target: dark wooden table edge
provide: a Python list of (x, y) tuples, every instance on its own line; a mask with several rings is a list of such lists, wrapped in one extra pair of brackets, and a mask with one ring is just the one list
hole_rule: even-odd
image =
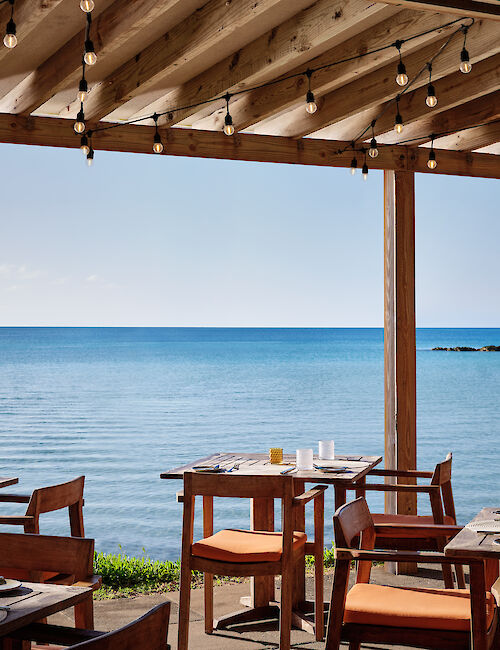
[(0, 488), (6, 487), (17, 484), (20, 480), (18, 478), (0, 477)]

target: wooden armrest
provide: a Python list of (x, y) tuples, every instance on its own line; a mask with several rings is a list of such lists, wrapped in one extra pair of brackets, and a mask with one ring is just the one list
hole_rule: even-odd
[(84, 587), (91, 587), (93, 591), (97, 589), (101, 586), (102, 582), (102, 577), (99, 575), (93, 575), (82, 581), (75, 582), (73, 586)]
[(31, 516), (0, 516), (0, 524), (13, 525), (24, 525), (25, 523), (33, 521), (34, 518)]
[(327, 485), (319, 485), (293, 498), (293, 507), (303, 506), (310, 501), (318, 497), (323, 494), (328, 487)]
[(414, 532), (419, 537), (453, 537), (462, 530), (462, 526), (454, 526), (439, 524), (409, 524), (381, 523), (375, 525), (375, 531), (377, 536), (384, 537), (391, 537), (398, 533), (410, 533)]
[(394, 484), (370, 484), (368, 483), (361, 486), (354, 486), (348, 489), (357, 489), (371, 491), (401, 492), (428, 493), (440, 491), (440, 485), (416, 485)]
[(0, 502), (6, 502), (25, 503), (29, 503), (31, 496), (29, 495), (19, 495), (0, 492)]
[(400, 477), (429, 478), (432, 478), (433, 474), (434, 473), (426, 471), (410, 470), (401, 470), (379, 469), (372, 469), (366, 476), (377, 476)]
[(341, 560), (362, 560), (383, 562), (387, 561), (402, 562), (415, 562), (427, 564), (463, 564), (467, 565), (484, 563), (481, 559), (446, 556), (440, 553), (424, 553), (416, 551), (396, 551), (347, 549), (343, 548), (335, 548), (335, 558)]
[(40, 643), (51, 643), (57, 645), (61, 645), (72, 646), (77, 644), (103, 635), (105, 632), (68, 627), (37, 623), (32, 623), (16, 631), (9, 633), (9, 638), (13, 638), (34, 641)]

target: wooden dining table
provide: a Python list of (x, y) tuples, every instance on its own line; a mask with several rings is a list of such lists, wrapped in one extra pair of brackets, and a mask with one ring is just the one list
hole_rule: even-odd
[[(485, 569), (485, 577), (486, 589), (490, 590), (494, 583), (498, 580), (499, 574), (500, 550), (500, 534), (482, 533), (477, 532), (466, 526), (445, 546), (444, 554), (451, 557), (455, 556), (479, 558), (483, 558)], [(500, 508), (483, 508), (474, 518), (470, 523), (473, 524), (482, 522), (488, 520), (498, 519), (500, 524)]]
[[(230, 471), (233, 475), (260, 476), (279, 475), (288, 468), (293, 470), (294, 488), (296, 495), (305, 492), (305, 483), (327, 484), (333, 486), (335, 493), (335, 508), (345, 503), (347, 490), (357, 490), (363, 495), (362, 489), (367, 475), (383, 458), (379, 456), (364, 456), (359, 454), (335, 455), (335, 461), (325, 461), (325, 464), (338, 463), (338, 472), (324, 472), (317, 469), (296, 471), (294, 467), (295, 463), (295, 454), (283, 454), (283, 465), (274, 465), (270, 463), (268, 454), (225, 452), (218, 452), (208, 456), (194, 460), (184, 465), (161, 473), (161, 479), (182, 480), (185, 472), (195, 471), (195, 467), (204, 465), (209, 466), (217, 465), (226, 472)], [(216, 629), (222, 629), (242, 622), (261, 621), (264, 615), (277, 616), (278, 603), (275, 598), (274, 576), (252, 577), (250, 596), (240, 599), (245, 609), (218, 619), (215, 625)], [(293, 612), (293, 621), (295, 626), (314, 634), (312, 615), (314, 604), (306, 599), (305, 586), (305, 562), (303, 562), (294, 581)], [(253, 498), (250, 506), (251, 526), (252, 530), (274, 531), (274, 500), (270, 498)], [(305, 508), (300, 508), (295, 521), (295, 530), (305, 531)], [(317, 464), (324, 463), (315, 457), (313, 461)]]
[(0, 477), (0, 488), (7, 487), (18, 483), (19, 478), (7, 477)]
[(11, 650), (21, 650), (23, 646), (22, 638), (23, 638), (22, 630), (42, 619), (53, 614), (67, 609), (92, 597), (92, 587), (71, 586), (24, 582), (20, 588), (10, 592), (0, 592), (0, 650), (7, 646)]

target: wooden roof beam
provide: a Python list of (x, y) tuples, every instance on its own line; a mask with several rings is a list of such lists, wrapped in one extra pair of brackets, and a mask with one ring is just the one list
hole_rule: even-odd
[(472, 151), (500, 142), (500, 121), (494, 123), (485, 125), (477, 128), (466, 130), (440, 138), (435, 140), (435, 147), (460, 151)]
[[(46, 0), (34, 3), (33, 0), (17, 0), (14, 7), (14, 20), (16, 24), (18, 44), (21, 44), (29, 35), (63, 0)], [(11, 6), (7, 3), (0, 7), (0, 21), (1, 29), (4, 30), (5, 26), (10, 19), (11, 13)], [(4, 47), (2, 42), (0, 49), (0, 61), (14, 51)], [(6, 32), (2, 32), (2, 40), (4, 33)]]
[[(389, 64), (381, 68), (321, 97), (318, 102), (318, 111), (309, 116), (301, 106), (269, 123), (263, 124), (261, 130), (258, 125), (255, 131), (273, 135), (283, 135), (293, 137), (302, 137), (358, 113), (361, 108), (366, 109), (394, 98), (401, 89), (395, 82), (395, 64)], [(474, 67), (471, 75), (475, 74), (480, 61), (485, 58), (500, 53), (500, 44), (498, 24), (479, 20), (468, 32), (468, 47)], [(455, 42), (451, 42), (434, 63), (432, 77), (435, 82), (457, 70), (460, 62), (461, 34), (457, 34)], [(435, 54), (447, 39), (444, 39), (403, 58), (411, 80)], [(412, 88), (420, 88), (428, 84), (428, 75), (424, 72), (413, 84)], [(234, 121), (237, 128), (240, 122)], [(440, 87), (436, 82), (436, 91)], [(463, 77), (468, 76), (457, 73)]]
[[(82, 29), (51, 57), (44, 62), (4, 98), (0, 102), (0, 110), (9, 113), (30, 114), (61, 90), (73, 82), (76, 86), (81, 75), (82, 55), (85, 29)], [(130, 2), (130, 0), (117, 0), (94, 19), (92, 25), (92, 38), (98, 46), (98, 64), (94, 67), (98, 68), (100, 59), (121, 47), (130, 37), (167, 12), (175, 13), (186, 0), (169, 0), (160, 3), (156, 0), (141, 0), (141, 2)], [(201, 5), (204, 0), (190, 1), (191, 6)]]
[[(309, 67), (318, 68), (331, 62), (355, 57), (352, 61), (330, 68), (325, 68), (314, 73), (313, 78), (314, 93), (318, 96), (350, 82), (353, 77), (358, 77), (397, 59), (398, 55), (395, 47), (360, 58), (355, 58), (361, 54), (377, 48), (382, 44), (392, 44), (396, 39), (409, 37), (424, 31), (435, 29), (447, 22), (447, 18), (437, 14), (419, 15), (416, 11), (404, 10), (381, 22), (308, 62)], [(306, 80), (302, 75), (264, 88), (252, 91), (232, 101), (231, 112), (237, 130), (243, 130), (283, 110), (304, 102), (307, 88)], [(423, 45), (437, 41), (445, 34), (449, 34), (452, 28), (447, 28), (438, 32), (432, 32), (403, 45), (403, 52), (411, 52)], [(217, 130), (223, 127), (224, 114), (213, 113), (203, 124), (203, 128)], [(288, 76), (305, 71), (305, 64), (288, 71)]]
[[(314, 139), (299, 140), (274, 136), (263, 136), (251, 134), (237, 134), (230, 138), (222, 133), (175, 128), (162, 131), (167, 155), (310, 165), (334, 167), (349, 167), (353, 154), (349, 151), (339, 155), (337, 151), (349, 143)], [(428, 151), (419, 147), (413, 148), (401, 146), (381, 145), (379, 156), (369, 162), (371, 169), (389, 169), (479, 177), (500, 178), (500, 155), (439, 151), (438, 168), (432, 172), (427, 166)], [(0, 142), (20, 144), (63, 147), (78, 149), (79, 139), (72, 130), (72, 121), (60, 118), (29, 117), (0, 114)], [(125, 125), (95, 133), (93, 143), (98, 155), (98, 150), (144, 153), (152, 153), (153, 127), (139, 125)], [(80, 160), (75, 159), (75, 164), (82, 164), (80, 153), (76, 151)], [(109, 127), (109, 123), (102, 123), (96, 126)]]
[(417, 10), (432, 11), (439, 11), (445, 13), (458, 15), (462, 17), (483, 18), (500, 21), (500, 6), (497, 4), (491, 4), (487, 2), (480, 2), (476, 0), (404, 0), (404, 3), (400, 0), (373, 0), (376, 2), (382, 2), (388, 4), (409, 6)]
[[(409, 124), (405, 124), (403, 133), (399, 135), (392, 129), (378, 138), (385, 144), (394, 144), (399, 141), (409, 139), (414, 140), (411, 146), (416, 146), (425, 142), (429, 141), (429, 135), (433, 133), (459, 131), (472, 125), (485, 123), (500, 119), (500, 90), (436, 114), (433, 110), (427, 109), (418, 120)], [(443, 148), (454, 148), (445, 146)]]
[[(301, 64), (305, 67), (308, 60), (352, 37), (361, 30), (370, 28), (398, 12), (397, 8), (378, 4), (368, 3), (364, 0), (339, 0), (334, 4), (329, 0), (319, 0), (311, 6), (269, 31), (171, 92), (156, 103), (147, 107), (148, 113), (159, 112), (170, 106), (187, 106), (253, 85), (266, 82)], [(176, 124), (199, 111), (201, 107), (193, 107), (162, 118), (161, 123), (171, 125)], [(212, 104), (209, 112), (213, 112), (216, 105)]]
[(211, 50), (208, 65), (224, 57), (234, 49), (235, 42), (247, 43), (251, 41), (259, 34), (266, 30), (268, 25), (280, 24), (284, 14), (288, 17), (312, 3), (312, 0), (289, 0), (284, 4), (279, 0), (231, 0), (210, 0), (205, 5), (124, 64), (103, 81), (94, 85), (90, 90), (86, 105), (86, 115), (90, 119), (101, 119), (132, 98), (151, 89), (174, 72), (181, 66), (185, 66), (189, 63), (203, 66), (209, 52)]

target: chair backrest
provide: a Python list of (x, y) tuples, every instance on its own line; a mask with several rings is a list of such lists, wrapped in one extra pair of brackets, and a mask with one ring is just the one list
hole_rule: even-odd
[(170, 610), (170, 601), (159, 605), (137, 620), (117, 630), (70, 647), (80, 650), (109, 650), (139, 650), (145, 648), (149, 650), (166, 650)]
[[(335, 545), (340, 548), (356, 548), (370, 550), (374, 549), (376, 535), (373, 521), (365, 497), (359, 497), (353, 501), (347, 503), (338, 508), (333, 517)], [(357, 582), (361, 582), (365, 583), (369, 582), (371, 566), (371, 562), (358, 562)], [(358, 544), (354, 547), (353, 542), (359, 540)]]
[(445, 514), (453, 518), (455, 525), (456, 523), (456, 515), (451, 482), (452, 468), (452, 453), (450, 452), (444, 461), (437, 464), (430, 482), (435, 485), (440, 485), (444, 510)]
[(34, 517), (32, 529), (25, 530), (26, 532), (35, 533), (39, 533), (39, 518), (40, 514), (54, 511), (67, 507), (69, 511), (70, 524), (72, 536), (80, 537), (84, 537), (83, 514), (83, 494), (85, 477), (81, 476), (66, 483), (35, 489), (32, 494), (26, 510), (26, 515)]
[(21, 533), (0, 533), (0, 555), (2, 568), (25, 571), (31, 573), (44, 572), (74, 576), (73, 582), (86, 579), (93, 574), (94, 540), (89, 538), (61, 537)]

